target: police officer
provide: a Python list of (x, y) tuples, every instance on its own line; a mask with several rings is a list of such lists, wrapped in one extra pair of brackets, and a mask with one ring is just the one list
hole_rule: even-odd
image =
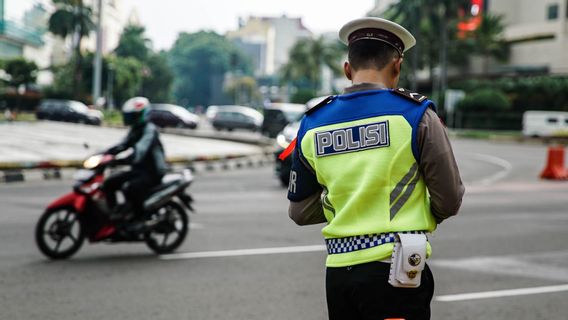
[[(117, 173), (109, 177), (104, 183), (103, 187), (107, 197), (107, 202), (114, 218), (121, 218), (124, 214), (133, 213), (138, 216), (143, 210), (143, 201), (147, 190), (160, 184), (162, 178), (167, 170), (167, 165), (162, 144), (159, 138), (159, 134), (155, 126), (146, 119), (150, 103), (146, 97), (135, 97), (126, 101), (122, 108), (122, 113), (124, 124), (131, 127), (126, 138), (117, 145), (109, 149), (106, 153), (115, 155), (128, 149), (132, 148), (132, 153), (126, 158), (116, 161), (121, 164), (127, 164), (131, 166), (131, 170)], [(123, 190), (128, 205), (121, 207), (116, 206), (116, 192), (119, 188)]]
[[(387, 20), (376, 18), (365, 18), (352, 21), (343, 26), (339, 33), (340, 40), (349, 46), (348, 60), (344, 65), (344, 73), (353, 84), (341, 95), (330, 97), (306, 113), (299, 128), (288, 193), (290, 217), (299, 225), (328, 223), (322, 230), (328, 249), (326, 277), (327, 302), (330, 319), (382, 319), (387, 318), (430, 319), (430, 303), (433, 296), (434, 284), (430, 269), (423, 262), (432, 251), (424, 233), (433, 232), (439, 223), (458, 212), (464, 191), (460, 176), (446, 131), (436, 113), (434, 104), (423, 95), (397, 87), (405, 51), (415, 45), (415, 38), (402, 26)], [(411, 251), (421, 247), (420, 240), (413, 248), (406, 239), (413, 236), (423, 239), (423, 255)], [(401, 253), (407, 254), (399, 267), (392, 263)], [(403, 249), (393, 251), (399, 244)]]

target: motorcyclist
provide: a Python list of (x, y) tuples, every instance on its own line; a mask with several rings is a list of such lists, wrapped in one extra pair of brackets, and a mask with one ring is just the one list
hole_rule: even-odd
[[(124, 217), (127, 213), (132, 213), (134, 217), (140, 217), (143, 211), (144, 198), (150, 188), (159, 185), (168, 168), (166, 163), (164, 151), (157, 129), (153, 124), (147, 121), (146, 117), (150, 102), (146, 97), (134, 97), (125, 102), (122, 108), (123, 123), (131, 128), (124, 140), (106, 151), (106, 153), (115, 155), (131, 148), (133, 152), (127, 157), (115, 161), (119, 164), (127, 164), (131, 166), (130, 170), (114, 174), (105, 180), (103, 187), (107, 197), (107, 202), (113, 218)], [(116, 191), (120, 189), (123, 193), (126, 201), (125, 206), (117, 206)]]

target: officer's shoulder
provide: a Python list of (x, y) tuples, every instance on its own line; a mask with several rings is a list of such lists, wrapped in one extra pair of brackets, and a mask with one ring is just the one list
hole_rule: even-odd
[(317, 110), (327, 105), (332, 101), (334, 100), (336, 96), (332, 95), (330, 96), (328, 96), (323, 99), (318, 103), (309, 109), (305, 112), (305, 115), (309, 115), (313, 113)]
[(422, 104), (424, 101), (428, 100), (426, 96), (416, 92), (403, 88), (397, 88), (390, 91), (394, 94), (402, 97), (412, 101), (418, 104)]

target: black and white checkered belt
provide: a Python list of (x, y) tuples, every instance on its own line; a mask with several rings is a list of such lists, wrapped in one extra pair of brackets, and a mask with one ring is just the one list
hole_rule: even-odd
[(396, 233), (405, 234), (424, 234), (424, 231), (402, 231), (400, 232), (394, 232), (378, 234), (360, 235), (342, 238), (337, 238), (325, 239), (327, 247), (328, 254), (336, 254), (347, 253), (360, 250), (372, 248), (383, 244), (396, 242)]

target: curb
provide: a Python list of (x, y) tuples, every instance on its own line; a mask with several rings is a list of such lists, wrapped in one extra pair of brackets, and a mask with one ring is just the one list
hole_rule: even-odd
[[(271, 153), (255, 154), (257, 155), (237, 156), (234, 155), (225, 157), (218, 156), (206, 157), (197, 157), (191, 161), (185, 161), (182, 159), (173, 159), (169, 162), (174, 172), (184, 169), (190, 169), (195, 173), (234, 170), (246, 168), (262, 167), (273, 163), (273, 157)], [(72, 179), (77, 169), (82, 167), (78, 166), (76, 167), (57, 167), (41, 168), (13, 169), (4, 171), (0, 171), (0, 182), (5, 184), (30, 181), (57, 180)]]
[[(167, 159), (168, 163), (174, 168), (190, 168), (196, 172), (218, 170), (225, 170), (246, 167), (253, 167), (255, 164), (262, 165), (273, 162), (274, 140), (263, 136), (255, 137), (241, 136), (225, 133), (202, 133), (185, 129), (169, 128), (164, 128), (159, 130), (162, 133), (206, 139), (218, 140), (242, 143), (252, 145), (256, 145), (262, 148), (262, 153), (252, 154), (241, 153), (218, 155), (206, 155), (191, 157), (171, 157)], [(67, 178), (71, 178), (76, 170), (83, 167), (83, 160), (49, 160), (43, 161), (0, 162), (0, 183), (8, 183), (28, 181), (49, 180)], [(122, 126), (118, 126), (108, 125), (104, 127), (115, 128), (125, 128)]]

